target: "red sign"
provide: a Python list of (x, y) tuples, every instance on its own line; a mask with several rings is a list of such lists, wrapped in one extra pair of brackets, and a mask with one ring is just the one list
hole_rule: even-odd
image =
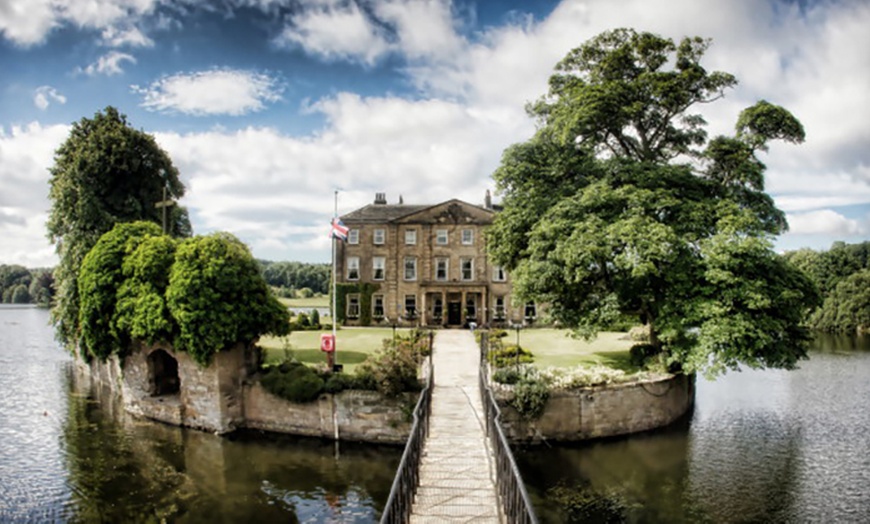
[(321, 334), (320, 349), (324, 352), (331, 353), (335, 351), (335, 339), (334, 335), (325, 333)]

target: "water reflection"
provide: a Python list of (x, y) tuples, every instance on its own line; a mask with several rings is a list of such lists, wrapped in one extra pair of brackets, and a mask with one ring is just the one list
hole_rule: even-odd
[(713, 382), (698, 380), (696, 411), (676, 425), (661, 431), (582, 445), (520, 449), (517, 458), (543, 522), (865, 522), (870, 520), (870, 412), (867, 400), (870, 396), (870, 339), (821, 337), (810, 357), (797, 371), (747, 371), (729, 374)]
[(16, 314), (0, 308), (0, 385), (7, 394), (0, 397), (0, 503), (0, 521), (137, 522), (375, 522), (385, 504), (402, 449), (397, 447), (341, 444), (338, 457), (332, 442), (243, 432), (227, 438), (130, 417), (111, 393), (93, 389), (73, 371), (68, 357), (55, 345), (50, 334), (34, 337), (34, 343), (23, 351), (12, 331), (46, 329), (47, 312)]

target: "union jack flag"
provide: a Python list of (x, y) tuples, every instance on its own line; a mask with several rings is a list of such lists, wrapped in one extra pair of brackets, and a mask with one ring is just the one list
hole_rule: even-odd
[(331, 236), (340, 240), (347, 241), (349, 228), (346, 227), (338, 217), (332, 219), (331, 226)]

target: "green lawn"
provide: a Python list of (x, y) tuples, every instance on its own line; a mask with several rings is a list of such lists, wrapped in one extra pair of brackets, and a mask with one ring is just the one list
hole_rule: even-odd
[[(626, 333), (616, 332), (601, 332), (596, 339), (589, 342), (569, 337), (568, 331), (548, 328), (533, 328), (520, 331), (520, 343), (522, 347), (531, 351), (535, 358), (534, 363), (538, 368), (555, 367), (572, 367), (582, 364), (600, 364), (631, 373), (639, 370), (630, 364), (629, 350), (633, 342), (629, 340)], [(337, 342), (336, 363), (344, 364), (345, 372), (352, 373), (356, 367), (377, 350), (382, 348), (383, 340), (393, 337), (391, 328), (370, 327), (366, 328), (344, 327), (337, 332)], [(264, 337), (259, 341), (265, 352), (265, 362), (270, 363), (279, 362), (288, 357), (293, 357), (307, 364), (326, 363), (326, 355), (320, 351), (320, 335), (325, 331), (297, 331), (286, 337)], [(504, 343), (516, 343), (516, 331), (509, 331)], [(404, 335), (411, 330), (399, 328), (396, 333)]]
[(328, 296), (319, 296), (321, 297), (299, 298), (279, 298), (280, 302), (287, 307), (300, 308), (328, 308), (330, 305)]
[[(628, 339), (627, 333), (617, 332), (601, 332), (595, 340), (587, 342), (582, 339), (568, 337), (568, 330), (544, 328), (534, 328), (519, 331), (520, 346), (532, 352), (534, 356), (534, 363), (538, 368), (555, 367), (572, 367), (582, 364), (598, 363), (628, 372), (639, 371), (630, 364), (629, 349), (635, 343)], [(516, 331), (510, 330), (504, 343), (516, 343)]]
[[(392, 338), (392, 328), (364, 328), (344, 327), (337, 332), (337, 340), (336, 363), (344, 365), (344, 371), (350, 373), (370, 355), (383, 347), (383, 340)], [(281, 362), (286, 357), (293, 357), (307, 364), (326, 363), (326, 355), (320, 349), (320, 335), (329, 331), (300, 331), (291, 333), (288, 337), (264, 337), (260, 339), (259, 345), (265, 349), (265, 363)], [(410, 329), (396, 329), (397, 334), (406, 335)]]

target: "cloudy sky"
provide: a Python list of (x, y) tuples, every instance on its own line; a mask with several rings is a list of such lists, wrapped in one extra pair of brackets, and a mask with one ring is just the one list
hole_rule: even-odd
[(375, 192), (386, 192), (389, 202), (432, 203), (454, 197), (480, 204), (504, 148), (533, 134), (534, 124), (524, 113), (524, 104), (544, 94), (553, 65), (571, 49), (607, 28), (631, 27), (675, 38), (693, 34), (714, 39), (705, 66), (734, 73), (741, 82), (722, 102), (704, 108), (711, 134), (729, 133), (740, 110), (761, 98), (787, 107), (804, 123), (808, 139), (802, 146), (776, 145), (762, 158), (768, 166), (767, 189), (787, 214), (792, 230), (777, 241), (777, 249), (828, 248), (833, 240), (860, 242), (870, 237), (870, 2), (862, 0), (801, 1), (787, 0), (534, 0), (0, 0), (0, 262), (36, 267), (55, 264), (54, 250), (45, 237), (49, 167), (55, 150), (68, 134), (70, 123), (112, 105), (127, 115), (133, 126), (153, 134), (178, 167), (188, 190), (185, 200), (196, 234), (226, 229), (240, 237), (260, 259), (328, 261), (330, 248), (326, 234), (335, 190), (340, 188), (339, 211), (343, 214), (372, 201)]

